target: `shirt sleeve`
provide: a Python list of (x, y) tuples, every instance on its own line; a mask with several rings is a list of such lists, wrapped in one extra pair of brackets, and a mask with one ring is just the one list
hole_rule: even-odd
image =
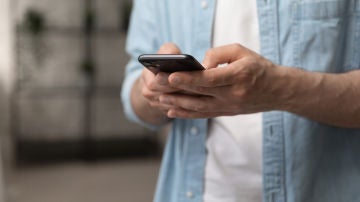
[(126, 67), (125, 73), (125, 77), (122, 86), (121, 97), (124, 110), (126, 117), (130, 120), (140, 124), (150, 129), (157, 129), (161, 126), (152, 125), (145, 122), (140, 119), (135, 113), (132, 106), (130, 98), (131, 90), (135, 82), (141, 74), (143, 66), (137, 61), (138, 56), (145, 53), (152, 53), (156, 52), (159, 47), (159, 43), (157, 31), (156, 16), (156, 8), (154, 0), (135, 0), (134, 2), (129, 29), (127, 37), (126, 48), (127, 53), (132, 57)]

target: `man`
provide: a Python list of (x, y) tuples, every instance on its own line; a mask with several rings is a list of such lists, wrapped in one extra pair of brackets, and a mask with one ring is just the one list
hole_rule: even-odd
[[(251, 50), (239, 44), (217, 44), (217, 33), (222, 33), (222, 40), (235, 31), (231, 29), (239, 23), (224, 27), (217, 20), (223, 18), (217, 13), (236, 14), (242, 8), (233, 1), (234, 7), (224, 11), (224, 1), (212, 1), (139, 0), (135, 3), (128, 43), (128, 51), (133, 57), (128, 66), (122, 94), (125, 109), (129, 117), (154, 129), (169, 122), (173, 124), (165, 151), (159, 179), (155, 201), (259, 201), (259, 184), (263, 184), (262, 197), (264, 201), (359, 201), (360, 170), (360, 125), (360, 70), (358, 19), (358, 1), (349, 0), (315, 1), (257, 0), (257, 10), (258, 22), (251, 21), (249, 31), (243, 25), (241, 35), (252, 30), (254, 23), (259, 24), (260, 55), (256, 53), (256, 43)], [(161, 73), (154, 75), (139, 65), (135, 59), (139, 54), (156, 52), (160, 47), (159, 53), (189, 53), (202, 61), (207, 70), (199, 72), (181, 72), (170, 74)], [(263, 137), (263, 157), (249, 158), (251, 154), (259, 152), (256, 148), (259, 144), (247, 140), (260, 132), (258, 115), (262, 115), (261, 130)], [(237, 126), (228, 126), (236, 119), (247, 122), (253, 126), (239, 125), (239, 135), (233, 133)], [(250, 162), (262, 159), (262, 167)], [(231, 146), (231, 137), (241, 150), (237, 150), (235, 144)], [(220, 116), (235, 116), (230, 121)], [(196, 95), (183, 94), (178, 91), (187, 91)], [(262, 169), (263, 181), (257, 179)], [(233, 41), (244, 43), (240, 38)], [(239, 154), (244, 161), (238, 161)], [(217, 67), (225, 63), (227, 67)]]

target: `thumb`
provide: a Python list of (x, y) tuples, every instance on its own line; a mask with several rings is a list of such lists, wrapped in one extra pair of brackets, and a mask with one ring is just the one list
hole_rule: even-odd
[(213, 48), (208, 50), (202, 63), (207, 69), (214, 68), (218, 67), (218, 65), (227, 64), (229, 64), (249, 54), (250, 52), (251, 51), (244, 47), (239, 44), (229, 44), (231, 45), (227, 45)]
[(181, 52), (179, 48), (178, 48), (176, 44), (172, 43), (166, 43), (162, 45), (159, 49), (157, 53), (160, 54), (180, 54)]

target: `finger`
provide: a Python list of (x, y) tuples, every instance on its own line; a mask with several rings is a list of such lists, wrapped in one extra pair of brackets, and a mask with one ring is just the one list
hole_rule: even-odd
[(143, 68), (142, 74), (141, 77), (142, 82), (146, 85), (148, 85), (153, 79), (154, 81), (155, 76), (151, 71), (146, 68)]
[(154, 101), (156, 102), (149, 102), (150, 106), (154, 108), (156, 108), (162, 111), (167, 113), (170, 109), (172, 109), (176, 108), (176, 107), (169, 105), (164, 104), (157, 101), (158, 102)]
[(142, 90), (143, 97), (145, 98), (151, 107), (157, 108), (163, 111), (168, 110), (171, 108), (174, 108), (174, 106), (172, 105), (161, 103), (159, 100), (159, 96), (162, 94), (152, 92), (145, 88), (145, 89)]
[(169, 79), (169, 83), (172, 87), (184, 89), (184, 88), (201, 87), (216, 87), (229, 85), (233, 83), (234, 71), (232, 67), (231, 69), (229, 64), (228, 67), (220, 68), (215, 68), (202, 71), (182, 72), (177, 72), (170, 74)]
[(229, 112), (200, 112), (194, 111), (178, 108), (173, 108), (167, 111), (167, 116), (170, 118), (176, 118), (189, 119), (208, 118), (212, 118), (220, 116), (231, 116), (236, 115), (236, 114)]
[(157, 53), (160, 54), (180, 54), (181, 52), (179, 48), (173, 43), (166, 43), (162, 45), (159, 49)]
[(159, 72), (155, 77), (153, 81), (154, 85), (157, 88), (152, 90), (154, 90), (158, 92), (165, 93), (172, 93), (177, 92), (180, 90), (171, 87), (168, 81), (169, 73), (161, 72)]
[(168, 78), (170, 74), (169, 73), (161, 72), (160, 72), (155, 76), (154, 81), (155, 82), (159, 84), (159, 85), (166, 86), (170, 86), (169, 81), (168, 83)]
[(159, 101), (164, 104), (175, 106), (178, 108), (182, 108), (188, 110), (200, 112), (211, 112), (215, 110), (217, 105), (216, 101), (213, 97), (205, 96), (193, 96), (177, 94), (175, 95), (162, 95), (159, 97)]
[(179, 91), (179, 89), (172, 88), (169, 84), (168, 81), (168, 74), (161, 72), (156, 75), (154, 75), (151, 73), (148, 75), (144, 76), (144, 81), (146, 89), (147, 88), (151, 91), (161, 93), (170, 93)]
[(169, 79), (169, 83), (172, 87), (199, 94), (210, 95), (214, 95), (218, 93), (220, 87), (224, 88), (235, 85), (239, 85), (246, 84), (250, 78), (251, 81), (256, 77), (262, 76), (258, 73), (256, 73), (253, 63), (249, 62), (248, 57), (237, 60), (230, 64), (225, 67), (219, 68), (208, 69), (204, 71), (182, 72), (177, 72), (170, 74)]
[(205, 57), (202, 63), (207, 69), (214, 68), (221, 64), (227, 63), (231, 63), (251, 53), (251, 51), (243, 46), (239, 44), (233, 44), (229, 45), (221, 46), (214, 48), (210, 49), (206, 52)]
[(175, 89), (179, 90), (175, 93), (190, 95), (195, 96), (210, 96), (214, 97), (225, 96), (225, 93), (229, 92), (232, 86), (230, 85), (215, 87), (206, 87), (190, 85), (181, 85), (183, 86), (179, 86)]

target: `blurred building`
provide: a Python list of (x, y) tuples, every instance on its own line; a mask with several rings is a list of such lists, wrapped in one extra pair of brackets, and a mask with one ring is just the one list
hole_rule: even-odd
[(10, 99), (13, 77), (13, 73), (12, 69), (13, 65), (13, 59), (12, 50), (13, 46), (12, 41), (13, 36), (11, 30), (11, 25), (9, 17), (10, 15), (10, 0), (0, 0), (0, 54), (0, 153), (0, 157), (3, 156), (5, 164), (0, 160), (0, 202), (4, 202), (3, 174), (4, 168), (9, 168), (12, 161), (13, 152), (13, 145), (11, 140), (10, 131)]
[[(0, 0), (0, 157), (0, 202), (4, 202), (3, 184), (6, 184), (5, 191), (6, 202), (45, 201), (55, 197), (60, 201), (97, 201), (107, 195), (106, 201), (144, 201), (151, 198), (155, 184), (161, 147), (158, 137), (152, 132), (130, 122), (125, 119), (120, 98), (120, 92), (126, 63), (129, 59), (125, 52), (126, 33), (132, 4), (132, 0)], [(40, 162), (68, 162), (72, 159), (71, 163), (29, 167), (22, 165), (33, 165)], [(121, 160), (100, 164), (98, 160), (109, 157)], [(132, 195), (133, 188), (142, 193), (136, 196)], [(135, 159), (121, 157), (134, 157), (142, 157)], [(87, 162), (98, 162), (92, 164)]]
[(6, 49), (2, 50), (1, 56), (9, 59), (2, 62), (0, 80), (1, 84), (0, 93), (7, 94), (0, 107), (2, 113), (0, 130), (9, 132), (2, 134), (2, 145), (7, 163), (16, 162), (20, 163), (45, 159), (74, 158), (96, 158), (132, 154), (153, 154), (157, 152), (157, 139), (147, 130), (127, 121), (124, 116), (120, 100), (120, 92), (122, 80), (124, 76), (124, 68), (129, 58), (124, 51), (128, 19), (131, 9), (131, 0), (66, 0), (62, 1), (48, 0), (0, 0), (8, 3), (0, 9), (8, 8), (7, 12), (0, 12), (8, 22), (7, 35), (1, 35), (1, 44), (5, 44)]

